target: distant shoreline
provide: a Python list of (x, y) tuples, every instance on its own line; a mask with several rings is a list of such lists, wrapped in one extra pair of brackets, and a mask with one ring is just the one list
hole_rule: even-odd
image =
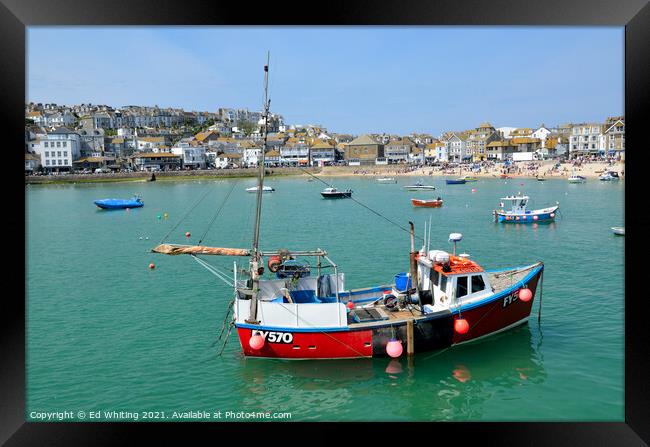
[[(438, 177), (457, 178), (463, 176), (473, 176), (477, 178), (491, 178), (500, 179), (501, 169), (492, 169), (478, 173), (463, 169), (456, 169), (445, 171), (437, 170), (440, 168), (427, 166), (407, 171), (408, 167), (400, 165), (387, 165), (381, 166), (371, 165), (369, 166), (335, 166), (319, 168), (267, 168), (266, 173), (267, 177), (278, 177), (297, 176), (308, 177), (307, 172), (318, 177), (378, 177), (382, 176), (401, 177)], [(39, 176), (25, 176), (25, 184), (65, 184), (88, 183), (133, 182), (147, 182), (151, 177), (151, 172), (136, 172), (132, 173), (98, 174), (78, 174)], [(230, 179), (239, 178), (253, 178), (257, 176), (257, 169), (244, 169), (157, 172), (156, 181), (168, 182), (173, 181)], [(544, 161), (536, 172), (524, 169), (526, 162), (520, 162), (517, 167), (522, 168), (522, 172), (513, 172), (506, 174), (511, 178), (526, 178), (565, 179), (572, 175), (573, 169), (571, 164), (562, 164), (559, 172), (550, 172), (554, 162)], [(575, 169), (575, 173), (590, 179), (597, 179), (602, 171), (611, 170), (618, 172), (624, 180), (624, 163), (617, 163), (611, 166), (604, 162), (585, 163)]]

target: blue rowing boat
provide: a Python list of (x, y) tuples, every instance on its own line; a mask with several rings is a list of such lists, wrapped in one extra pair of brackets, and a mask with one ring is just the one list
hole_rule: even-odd
[(462, 178), (463, 179), (448, 179), (446, 180), (446, 184), (464, 184), (466, 183), (466, 179)]
[(102, 209), (121, 209), (142, 207), (144, 204), (142, 200), (139, 196), (135, 196), (130, 199), (103, 199), (94, 201), (94, 204), (98, 207)]

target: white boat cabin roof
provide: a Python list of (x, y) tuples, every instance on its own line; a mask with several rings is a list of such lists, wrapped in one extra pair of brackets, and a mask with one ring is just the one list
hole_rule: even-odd
[(505, 201), (509, 201), (526, 200), (526, 201), (529, 200), (529, 196), (523, 196), (519, 195), (517, 196), (513, 196), (503, 197), (499, 200)]

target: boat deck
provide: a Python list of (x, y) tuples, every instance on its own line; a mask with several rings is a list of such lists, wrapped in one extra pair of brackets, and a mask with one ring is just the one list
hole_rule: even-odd
[[(361, 320), (358, 322), (350, 322), (348, 327), (355, 328), (359, 328), (369, 326), (375, 326), (379, 323), (385, 322), (388, 324), (392, 324), (430, 317), (432, 314), (425, 314), (420, 311), (417, 305), (413, 305), (410, 309), (392, 310), (386, 308), (382, 303), (365, 307), (357, 307), (351, 311)], [(525, 268), (510, 269), (496, 272), (487, 272), (494, 293), (500, 292), (511, 287), (518, 282), (523, 280), (533, 268), (537, 267), (538, 263)], [(445, 313), (449, 312), (448, 302), (444, 304), (435, 301), (433, 310), (433, 314), (440, 313)], [(462, 303), (469, 304), (472, 300)]]

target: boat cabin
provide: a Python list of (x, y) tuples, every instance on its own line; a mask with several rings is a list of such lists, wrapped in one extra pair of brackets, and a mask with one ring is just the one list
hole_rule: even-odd
[(429, 304), (434, 308), (447, 308), (451, 305), (459, 305), (472, 300), (483, 298), (493, 293), (487, 273), (475, 262), (468, 259), (468, 255), (458, 256), (450, 255), (443, 251), (433, 250), (426, 254), (420, 252), (418, 259), (419, 284), (424, 304)]
[(518, 195), (516, 196), (509, 196), (501, 198), (501, 208), (504, 208), (508, 203), (511, 207), (511, 212), (517, 214), (521, 214), (526, 213), (526, 209), (529, 198), (529, 196), (524, 196)]

